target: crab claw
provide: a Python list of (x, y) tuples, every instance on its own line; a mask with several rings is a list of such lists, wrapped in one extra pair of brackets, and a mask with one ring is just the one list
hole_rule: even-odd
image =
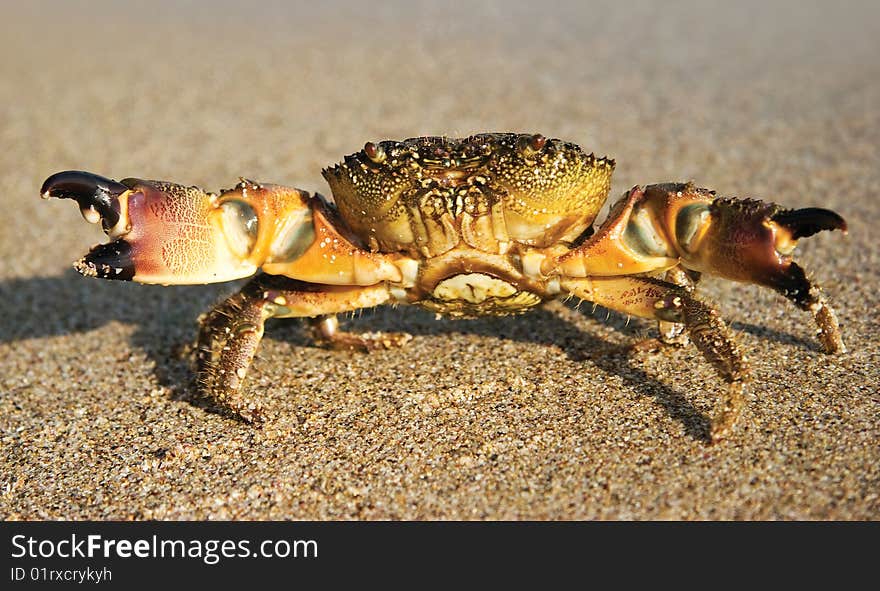
[[(811, 236), (822, 230), (846, 230), (846, 223), (840, 215), (827, 209), (813, 208), (790, 210), (760, 200), (719, 198), (707, 205), (707, 217), (700, 215), (701, 206), (682, 209), (676, 221), (684, 223), (676, 228), (679, 246), (684, 252), (683, 260), (692, 262), (691, 267), (735, 280), (753, 282), (773, 288), (787, 296), (805, 310), (808, 306), (810, 286), (803, 272), (793, 261), (791, 256), (800, 238)], [(704, 223), (696, 224), (702, 218)]]
[(73, 266), (83, 275), (108, 279), (132, 280), (143, 283), (182, 284), (207, 283), (236, 279), (252, 275), (260, 264), (253, 251), (257, 236), (261, 192), (253, 191), (249, 198), (245, 197), (246, 189), (240, 187), (218, 196), (199, 189), (166, 182), (129, 178), (117, 181), (87, 172), (67, 171), (50, 176), (44, 183), (40, 194), (45, 198), (56, 197), (76, 200), (86, 221), (95, 223), (100, 220), (112, 242), (96, 246)]
[(805, 270), (794, 261), (792, 255), (798, 240), (824, 230), (848, 230), (845, 220), (835, 212), (821, 208), (785, 209), (775, 204), (752, 199), (715, 198), (714, 192), (687, 184), (650, 185), (646, 190), (647, 201), (661, 213), (667, 235), (674, 237), (673, 246), (686, 268), (738, 281), (754, 283), (774, 289), (802, 309), (812, 313), (819, 329), (818, 336), (827, 352), (845, 352), (836, 316), (818, 285), (809, 279)]
[(41, 188), (41, 195), (44, 199), (55, 198), (66, 198), (75, 200), (79, 205), (81, 214), (85, 220), (91, 223), (102, 221), (103, 229), (108, 232), (118, 224), (120, 216), (119, 196), (130, 190), (126, 185), (110, 179), (84, 171), (63, 171), (55, 174), (46, 179)]
[(811, 236), (821, 231), (838, 229), (847, 232), (847, 225), (844, 219), (835, 212), (821, 208), (805, 208), (794, 210), (781, 210), (771, 216), (769, 220), (788, 230), (793, 240)]
[(265, 263), (288, 264), (304, 253), (315, 238), (310, 207), (312, 200), (309, 194), (294, 188), (261, 184), (242, 179), (238, 185), (217, 194), (169, 182), (128, 178), (118, 181), (81, 171), (66, 171), (50, 176), (40, 189), (43, 197), (69, 198), (77, 201), (86, 220), (95, 223), (100, 220), (111, 241), (95, 247), (73, 266), (83, 275), (108, 279), (131, 280), (142, 283), (179, 284), (211, 283), (239, 279), (252, 275)]

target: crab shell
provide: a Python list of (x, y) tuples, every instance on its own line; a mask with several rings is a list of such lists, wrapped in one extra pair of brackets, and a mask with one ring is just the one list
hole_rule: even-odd
[(401, 251), (418, 258), (436, 257), (462, 244), (484, 252), (504, 255), (514, 243), (544, 248), (556, 243), (573, 241), (590, 226), (609, 193), (614, 161), (587, 154), (577, 145), (539, 135), (483, 134), (459, 140), (440, 137), (425, 137), (366, 145), (364, 149), (323, 172), (344, 222), (374, 250), (385, 252)]

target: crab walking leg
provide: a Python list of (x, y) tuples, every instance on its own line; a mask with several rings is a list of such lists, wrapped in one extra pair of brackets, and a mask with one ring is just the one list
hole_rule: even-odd
[[(665, 345), (680, 346), (687, 346), (690, 342), (686, 328), (683, 324), (675, 322), (668, 322), (661, 319), (658, 323), (659, 336), (659, 342)], [(701, 275), (696, 272), (691, 272), (679, 266), (667, 270), (665, 277), (665, 281), (672, 283), (681, 287), (692, 293), (695, 289)]]
[(264, 418), (260, 402), (246, 395), (241, 389), (264, 332), (265, 321), (270, 318), (312, 317), (376, 306), (387, 302), (391, 296), (384, 284), (365, 287), (310, 284), (282, 277), (263, 274), (257, 277), (201, 318), (198, 342), (197, 369), (200, 391), (220, 407), (250, 423), (259, 422)]
[[(670, 322), (661, 319), (657, 322), (659, 338), (647, 338), (633, 344), (633, 349), (640, 351), (656, 351), (665, 346), (684, 347), (690, 344), (690, 339), (685, 325), (678, 322)], [(686, 289), (689, 293), (693, 293), (700, 278), (700, 273), (689, 270), (677, 265), (664, 273), (663, 280)]]
[(681, 324), (685, 326), (692, 341), (725, 382), (727, 386), (718, 403), (711, 425), (711, 440), (716, 442), (728, 435), (736, 421), (744, 404), (744, 384), (749, 376), (749, 368), (743, 355), (728, 328), (715, 309), (696, 298), (685, 288), (659, 280), (645, 277), (621, 277), (617, 278), (590, 278), (565, 280), (561, 284), (563, 289), (573, 295), (617, 311), (650, 319)]
[(816, 282), (808, 278), (804, 269), (796, 263), (792, 262), (785, 271), (779, 274), (775, 279), (776, 284), (771, 286), (802, 310), (810, 312), (817, 326), (817, 336), (826, 353), (846, 353), (846, 347), (843, 341), (837, 315), (821, 288)]
[(403, 346), (413, 338), (409, 333), (394, 333), (378, 332), (356, 333), (339, 330), (339, 323), (336, 314), (317, 316), (309, 320), (311, 327), (313, 339), (319, 344), (336, 350), (353, 350), (366, 351), (397, 348)]

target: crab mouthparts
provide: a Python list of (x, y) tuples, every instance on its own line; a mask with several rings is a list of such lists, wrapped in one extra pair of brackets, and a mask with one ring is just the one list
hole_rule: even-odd
[(120, 217), (120, 208), (119, 197), (130, 189), (122, 183), (84, 171), (63, 171), (55, 174), (47, 178), (41, 188), (41, 197), (45, 199), (53, 198), (72, 199), (78, 203), (83, 218), (90, 223), (102, 222), (104, 230), (108, 232), (118, 224)]

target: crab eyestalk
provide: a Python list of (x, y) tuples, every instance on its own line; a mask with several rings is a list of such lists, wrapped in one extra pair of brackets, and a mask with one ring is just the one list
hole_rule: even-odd
[[(150, 181), (128, 178), (119, 182), (86, 172), (69, 171), (53, 175), (46, 180), (41, 191), (43, 197), (69, 198), (77, 201), (86, 220), (95, 223), (99, 221), (112, 241), (95, 247), (73, 266), (83, 275), (111, 279), (132, 280), (143, 283), (180, 284), (208, 283), (232, 280), (252, 275), (268, 257), (280, 225), (288, 234), (310, 224), (310, 215), (291, 216), (292, 211), (309, 212), (306, 193), (243, 181), (235, 188), (217, 195), (199, 189), (161, 181)], [(302, 223), (295, 228), (290, 228), (291, 217)]]

